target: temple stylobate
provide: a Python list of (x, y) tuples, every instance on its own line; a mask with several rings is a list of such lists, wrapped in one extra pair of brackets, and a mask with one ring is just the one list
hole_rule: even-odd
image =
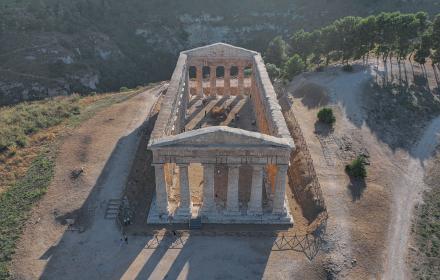
[(286, 199), (287, 175), (291, 153), (295, 147), (282, 114), (274, 89), (269, 78), (262, 58), (259, 53), (223, 43), (215, 44), (181, 52), (167, 91), (163, 99), (160, 111), (148, 147), (153, 153), (156, 190), (148, 216), (148, 223), (185, 223), (194, 218), (201, 218), (204, 223), (248, 223), (289, 224), (293, 223)]

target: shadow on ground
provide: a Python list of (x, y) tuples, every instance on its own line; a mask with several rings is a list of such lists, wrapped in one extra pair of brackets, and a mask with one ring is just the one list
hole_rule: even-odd
[[(71, 214), (60, 216), (59, 219), (75, 217), (75, 223), (71, 229), (81, 229), (81, 231), (66, 231), (58, 243), (50, 247), (39, 259), (48, 261), (40, 279), (165, 279), (175, 279), (179, 277), (190, 279), (207, 279), (213, 277), (224, 279), (261, 279), (266, 268), (278, 230), (286, 230), (285, 227), (269, 226), (252, 226), (248, 228), (241, 226), (208, 225), (200, 232), (190, 232), (184, 243), (172, 234), (166, 241), (158, 243), (157, 248), (149, 249), (148, 247), (155, 232), (165, 230), (161, 226), (145, 227), (146, 215), (150, 203), (149, 196), (137, 207), (140, 229), (133, 225), (128, 226), (127, 243), (122, 240), (123, 236), (115, 220), (105, 218), (107, 205), (110, 199), (120, 198), (124, 193), (125, 179), (130, 173), (130, 164), (134, 159), (130, 157), (123, 160), (121, 156), (132, 145), (140, 144), (140, 150), (147, 141), (149, 128), (153, 124), (148, 122), (128, 135), (119, 140), (90, 194), (80, 209)], [(154, 189), (154, 177), (146, 177), (151, 179), (146, 182), (137, 182), (146, 185), (142, 194)], [(246, 231), (267, 230), (269, 234), (259, 237), (247, 236)], [(178, 229), (187, 229), (187, 225), (176, 225), (168, 228), (168, 232)], [(151, 157), (146, 156), (149, 161), (146, 167), (139, 168), (138, 173), (151, 168)], [(141, 136), (144, 141), (136, 142)], [(235, 231), (241, 230), (240, 237)], [(132, 196), (141, 195), (133, 192)]]
[(352, 198), (353, 201), (356, 201), (361, 199), (362, 197), (362, 195), (366, 187), (366, 184), (365, 179), (361, 178), (350, 178), (350, 183), (348, 184), (348, 188), (350, 191)]
[[(350, 122), (358, 128), (365, 126), (369, 128), (381, 142), (389, 146), (394, 151), (401, 149), (407, 151), (413, 157), (422, 161), (427, 158), (415, 153), (411, 150), (417, 140), (421, 137), (423, 132), (435, 118), (440, 115), (440, 102), (437, 88), (430, 89), (427, 85), (426, 76), (415, 73), (411, 83), (399, 82), (399, 78), (395, 77), (393, 81), (382, 79), (388, 72), (375, 70), (370, 66), (355, 64), (353, 72), (348, 73), (342, 71), (340, 66), (330, 66), (324, 72), (314, 73), (304, 73), (293, 80), (288, 89), (292, 96), (297, 99), (310, 109), (321, 107), (330, 104), (339, 104)], [(326, 133), (316, 126), (316, 130)]]

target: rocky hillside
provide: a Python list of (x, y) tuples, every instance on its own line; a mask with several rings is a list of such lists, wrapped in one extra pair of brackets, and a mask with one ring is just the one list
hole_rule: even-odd
[(3, 0), (0, 7), (0, 105), (76, 92), (84, 93), (114, 90), (124, 86), (129, 87), (169, 78), (179, 51), (208, 43), (223, 41), (260, 51), (264, 50), (268, 41), (278, 34), (286, 35), (299, 28), (310, 29), (327, 23), (341, 16), (374, 14), (382, 10), (394, 10), (409, 11), (424, 10), (434, 13), (440, 12), (440, 5), (434, 0), (355, 0), (351, 1), (335, 0), (276, 0), (272, 1), (258, 0), (225, 1), (205, 0), (75, 0)]

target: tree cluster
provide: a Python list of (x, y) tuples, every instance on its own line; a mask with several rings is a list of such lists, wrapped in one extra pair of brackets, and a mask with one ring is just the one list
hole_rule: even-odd
[(309, 32), (302, 30), (297, 31), (286, 41), (280, 36), (274, 38), (270, 43), (265, 54), (266, 61), (277, 66), (284, 77), (290, 79), (311, 65), (321, 66), (324, 62), (326, 66), (331, 62), (340, 62), (347, 65), (350, 60), (367, 59), (370, 54), (376, 55), (377, 59), (382, 58), (384, 62), (393, 58), (397, 58), (399, 62), (404, 59), (413, 59), (423, 65), (429, 57), (433, 64), (440, 64), (440, 13), (431, 21), (427, 13), (423, 12), (405, 14), (398, 12), (392, 12), (369, 16), (364, 18), (360, 17), (348, 16), (337, 20), (327, 26)]

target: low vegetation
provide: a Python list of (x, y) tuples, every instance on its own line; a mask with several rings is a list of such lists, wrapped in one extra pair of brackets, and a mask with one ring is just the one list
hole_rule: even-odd
[[(417, 218), (412, 228), (415, 239), (415, 243), (417, 250), (409, 250), (410, 259), (410, 263), (412, 267), (412, 275), (414, 279), (433, 279), (440, 275), (440, 267), (437, 262), (440, 258), (440, 187), (439, 183), (440, 179), (440, 155), (438, 151), (433, 160), (429, 165), (426, 172), (425, 181), (429, 188), (423, 195), (423, 204), (420, 204), (416, 211)], [(440, 146), (436, 149), (440, 152)]]
[(283, 71), (284, 75), (284, 79), (285, 78), (289, 80), (292, 80), (293, 77), (299, 74), (305, 70), (306, 66), (303, 60), (299, 55), (295, 54), (289, 58), (284, 65)]
[(28, 170), (26, 176), (20, 180), (13, 186), (0, 196), (0, 279), (7, 279), (9, 275), (6, 264), (10, 261), (15, 249), (15, 242), (19, 237), (21, 233), (22, 227), (27, 218), (29, 211), (34, 203), (45, 193), (52, 179), (54, 171), (54, 154), (53, 150), (45, 149), (34, 161)]
[(367, 162), (366, 158), (364, 155), (360, 155), (355, 159), (350, 163), (351, 164), (346, 165), (345, 170), (350, 177), (358, 179), (362, 179), (366, 177), (367, 176), (367, 172), (366, 168)]
[(58, 124), (70, 116), (80, 114), (79, 99), (78, 95), (66, 98), (59, 98), (47, 101), (34, 102), (30, 103), (27, 102), (11, 107), (0, 108), (0, 123), (2, 124), (0, 128), (0, 153), (10, 152), (12, 156), (14, 154), (17, 147), (24, 147), (28, 144), (30, 136), (41, 130)]
[(336, 119), (331, 108), (322, 108), (317, 114), (318, 120), (323, 123), (331, 125), (334, 123), (335, 123)]

